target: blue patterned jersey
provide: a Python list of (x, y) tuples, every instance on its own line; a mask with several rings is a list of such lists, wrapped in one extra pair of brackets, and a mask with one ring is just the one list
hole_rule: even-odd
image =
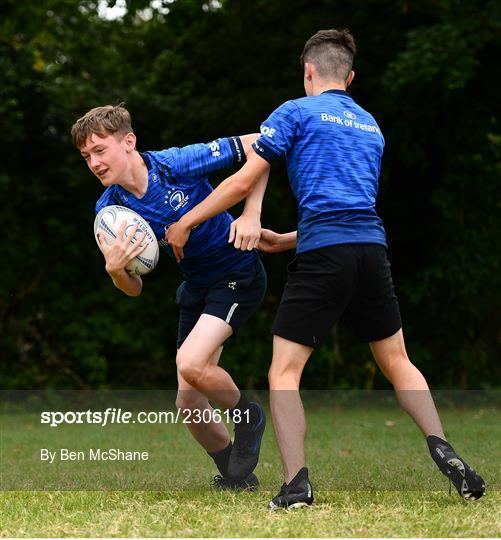
[(328, 90), (319, 95), (288, 101), (275, 110), (261, 126), (261, 136), (253, 146), (256, 153), (271, 163), (276, 158), (285, 155), (291, 188), (298, 202), (298, 253), (336, 244), (351, 243), (378, 243), (386, 246), (386, 237), (383, 225), (375, 210), (375, 206), (384, 140), (382, 133), (373, 117), (353, 101), (347, 92), (340, 90)]
[[(141, 154), (148, 168), (148, 184), (146, 193), (140, 199), (118, 185), (112, 185), (107, 188), (96, 204), (96, 213), (106, 206), (116, 204), (125, 206), (137, 212), (150, 224), (160, 245), (164, 247), (169, 255), (173, 256), (172, 250), (164, 240), (165, 228), (175, 222), (209, 195), (212, 189), (207, 177), (209, 173), (243, 161), (245, 156), (241, 142), (238, 137), (218, 139), (208, 144), (195, 144), (180, 148), (173, 147), (162, 151), (149, 151)], [(228, 243), (230, 225), (233, 219), (229, 213), (223, 212), (194, 228), (184, 249), (184, 258), (180, 264), (184, 277), (191, 282), (203, 284), (234, 270), (238, 270), (250, 266), (257, 256), (257, 251), (243, 252)]]

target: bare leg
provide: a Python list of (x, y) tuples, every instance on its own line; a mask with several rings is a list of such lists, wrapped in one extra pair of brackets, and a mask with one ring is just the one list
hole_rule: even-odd
[[(202, 417), (208, 420), (200, 423), (192, 422), (185, 424), (195, 439), (204, 447), (206, 451), (211, 453), (218, 452), (226, 448), (230, 443), (230, 436), (224, 423), (214, 421), (213, 410), (208, 401), (207, 397), (200, 392), (183, 379), (178, 369), (178, 393), (176, 402), (176, 406), (180, 409), (184, 417), (191, 414), (193, 420), (193, 415), (199, 411), (202, 415), (204, 410), (210, 411)], [(223, 348), (222, 345), (211, 358), (210, 363), (217, 365)]]
[(409, 360), (406, 353), (402, 330), (399, 330), (396, 334), (384, 340), (370, 343), (371, 349), (378, 364), (387, 378), (392, 382), (398, 399), (403, 409), (410, 415), (426, 437), (431, 456), (441, 471), (454, 485), (462, 498), (470, 500), (476, 500), (482, 497), (485, 492), (485, 481), (463, 459), (458, 456), (453, 448), (446, 442), (441, 423), (426, 381), (421, 373)]
[(230, 376), (226, 371), (211, 360), (220, 349), (225, 340), (232, 334), (231, 326), (224, 321), (212, 315), (202, 314), (194, 327), (179, 350), (176, 359), (178, 370), (182, 378), (190, 385), (206, 396), (210, 400), (215, 402), (220, 406), (228, 409), (233, 407), (239, 402), (240, 392)]
[(385, 376), (393, 385), (399, 402), (402, 407), (411, 417), (425, 436), (433, 435), (445, 439), (440, 419), (426, 381), (422, 374), (410, 361), (406, 352), (402, 328), (397, 333), (388, 338), (370, 343), (370, 347), (376, 361)]
[(306, 423), (303, 406), (300, 397), (299, 388), (302, 372), (307, 361), (313, 350), (309, 347), (287, 340), (278, 336), (274, 336), (273, 345), (273, 358), (269, 373), (270, 395), (270, 407), (275, 431), (284, 469), (285, 482), (289, 483), (301, 468), (305, 466), (305, 456), (304, 445), (306, 433)]

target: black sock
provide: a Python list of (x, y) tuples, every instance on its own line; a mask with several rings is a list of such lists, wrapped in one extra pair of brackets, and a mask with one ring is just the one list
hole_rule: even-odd
[(230, 418), (233, 419), (234, 425), (235, 423), (235, 428), (243, 427), (243, 423), (247, 424), (247, 414), (243, 414), (249, 410), (249, 401), (243, 392), (240, 392), (240, 396), (239, 400), (235, 406), (229, 410), (230, 414)]
[(240, 419), (240, 421), (234, 421), (235, 427), (236, 429), (245, 428), (247, 427), (249, 423), (254, 423), (258, 421), (260, 416), (258, 411), (252, 406), (248, 399), (242, 391), (241, 391), (239, 400), (233, 408), (229, 410), (230, 414), (230, 418)]
[(229, 445), (225, 448), (217, 452), (207, 452), (214, 461), (219, 471), (223, 477), (227, 477), (227, 473), (229, 458), (231, 453), (232, 447), (232, 442), (230, 441)]

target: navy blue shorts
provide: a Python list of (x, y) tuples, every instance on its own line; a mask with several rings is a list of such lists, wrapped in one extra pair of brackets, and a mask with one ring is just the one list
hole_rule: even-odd
[(360, 341), (368, 342), (377, 341), (389, 337), (398, 331), (402, 325), (398, 302), (394, 288), (386, 249), (383, 245), (373, 244), (342, 244), (322, 248), (298, 254), (288, 268), (288, 277), (273, 327), (273, 334), (295, 342), (315, 348), (325, 341), (334, 325), (339, 321), (343, 322), (353, 331)]
[(218, 317), (229, 324), (233, 331), (233, 335), (237, 334), (239, 329), (258, 308), (264, 299), (267, 285), (267, 279), (265, 270), (259, 257), (251, 266), (230, 273), (205, 286), (195, 285), (186, 281), (181, 284), (176, 293), (176, 302), (180, 308), (177, 346), (178, 350), (203, 313)]

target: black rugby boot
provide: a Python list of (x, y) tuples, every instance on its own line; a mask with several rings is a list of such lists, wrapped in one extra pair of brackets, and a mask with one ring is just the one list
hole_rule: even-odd
[(216, 489), (220, 490), (243, 491), (256, 491), (259, 485), (259, 480), (255, 474), (251, 473), (249, 476), (242, 480), (236, 480), (220, 475), (216, 475), (213, 479), (211, 485)]
[(440, 470), (450, 481), (455, 487), (462, 498), (468, 500), (477, 500), (485, 494), (485, 483), (481, 476), (473, 469), (461, 458), (457, 454), (449, 443), (436, 436), (428, 436), (427, 441), (431, 456)]
[(268, 508), (273, 511), (283, 508), (284, 509), (291, 509), (308, 506), (312, 505), (314, 499), (312, 487), (308, 477), (308, 468), (302, 468), (291, 481), (289, 484), (283, 484), (278, 495), (273, 498), (269, 503)]

